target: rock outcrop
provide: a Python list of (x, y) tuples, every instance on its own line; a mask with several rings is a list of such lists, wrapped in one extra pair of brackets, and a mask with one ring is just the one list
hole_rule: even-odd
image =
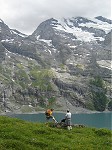
[[(73, 110), (77, 109), (85, 110), (90, 109), (94, 109), (94, 105), (92, 97), (90, 81), (97, 76), (101, 77), (104, 82), (107, 89), (107, 96), (110, 103), (111, 99), (111, 34), (111, 20), (110, 20), (100, 16), (93, 19), (89, 19), (81, 17), (71, 18), (66, 19), (66, 18), (57, 20), (52, 18), (42, 22), (32, 34), (28, 36), (16, 30), (11, 29), (0, 19), (0, 90), (0, 102), (1, 106), (0, 111), (23, 112), (33, 112), (38, 110), (42, 110), (48, 107), (53, 107), (57, 110), (65, 110), (68, 106)], [(108, 109), (108, 105), (107, 107), (104, 109)], [(110, 110), (110, 104), (109, 107)]]

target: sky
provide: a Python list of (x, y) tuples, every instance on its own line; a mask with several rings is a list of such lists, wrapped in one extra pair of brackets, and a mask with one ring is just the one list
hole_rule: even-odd
[(0, 18), (11, 28), (19, 30), (19, 31), (28, 35), (33, 33), (40, 23), (50, 18), (56, 18), (56, 19), (64, 17), (66, 18), (69, 17), (75, 17), (79, 16), (92, 18), (98, 16), (102, 16), (110, 19), (111, 17), (111, 7), (112, 5), (111, 0), (0, 0)]

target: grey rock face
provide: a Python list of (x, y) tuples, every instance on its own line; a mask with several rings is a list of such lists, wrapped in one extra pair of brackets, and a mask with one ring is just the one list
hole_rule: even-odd
[(110, 49), (111, 51), (112, 45), (112, 29), (105, 37), (105, 39), (103, 43), (104, 47), (106, 47), (106, 49)]
[(3, 40), (8, 40), (6, 41), (11, 42), (15, 40), (22, 40), (24, 36), (25, 38), (26, 36), (27, 35), (20, 33), (22, 32), (16, 31), (18, 30), (10, 29), (1, 19), (0, 24), (0, 40), (5, 41)]
[(11, 39), (11, 33), (9, 27), (2, 21), (0, 21), (0, 40), (9, 39)]
[(1, 64), (3, 60), (4, 62), (5, 58), (5, 49), (0, 41), (0, 62)]
[[(79, 107), (83, 108), (87, 107), (88, 103), (93, 107), (93, 104), (91, 98), (91, 92), (89, 88), (89, 81), (96, 76), (101, 76), (108, 86), (108, 94), (110, 90), (110, 84), (111, 76), (109, 63), (111, 60), (111, 41), (110, 22), (112, 22), (107, 19), (102, 17), (96, 17), (94, 20), (81, 17), (77, 17), (73, 18), (58, 20), (52, 18), (45, 21), (41, 23), (33, 33), (29, 36), (27, 36), (19, 32), (20, 31), (10, 29), (3, 21), (0, 21), (0, 58), (1, 70), (3, 71), (3, 75), (1, 72), (1, 81), (7, 81), (3, 84), (4, 88), (6, 86), (7, 95), (9, 101), (5, 103), (8, 109), (12, 111), (16, 108), (20, 109), (22, 105), (26, 105), (30, 107), (30, 111), (31, 110), (35, 111), (35, 107), (40, 106), (44, 106), (48, 104), (48, 100), (52, 97), (52, 100), (55, 96), (56, 100), (56, 103), (52, 103), (56, 109), (58, 109), (57, 102), (61, 103), (60, 104), (59, 108), (63, 110), (65, 108), (66, 102), (58, 101), (60, 96), (64, 101), (66, 100), (70, 107), (74, 108)], [(39, 84), (40, 76), (37, 76), (40, 70), (37, 70), (41, 68), (42, 69), (51, 69), (54, 75), (50, 80), (48, 75), (47, 79), (40, 82)], [(44, 89), (42, 89), (41, 85), (48, 80), (47, 86), (43, 85)], [(3, 97), (1, 92), (1, 96), (0, 100), (3, 105)], [(97, 20), (101, 20), (99, 21), (103, 24), (99, 24)], [(40, 75), (44, 77), (44, 73)], [(44, 96), (47, 99), (43, 99)], [(14, 108), (11, 106), (14, 105)], [(48, 89), (46, 88), (48, 85)]]
[(104, 22), (106, 22), (110, 24), (112, 24), (112, 21), (111, 20), (101, 16), (98, 16), (95, 18)]

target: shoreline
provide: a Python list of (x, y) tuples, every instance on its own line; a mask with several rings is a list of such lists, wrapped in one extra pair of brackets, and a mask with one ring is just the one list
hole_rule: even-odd
[[(41, 110), (43, 111), (31, 112), (24, 112), (26, 113), (20, 112), (8, 112), (0, 113), (0, 116), (5, 116), (3, 115), (8, 116), (9, 114), (9, 116), (13, 114), (13, 115), (16, 114), (14, 115), (23, 114), (38, 114), (43, 113), (44, 115), (45, 111)], [(92, 111), (82, 112), (84, 111), (80, 112), (82, 111), (79, 112), (75, 111), (70, 113), (75, 114), (89, 114), (102, 113), (112, 113), (111, 111), (105, 111), (101, 112), (97, 111)], [(61, 113), (65, 114), (66, 112), (67, 111), (62, 111), (58, 110), (60, 111), (53, 111), (53, 113)]]

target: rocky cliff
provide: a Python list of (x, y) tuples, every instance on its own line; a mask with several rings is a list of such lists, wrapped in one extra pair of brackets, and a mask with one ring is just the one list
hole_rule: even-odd
[[(91, 80), (93, 80), (97, 77), (101, 78), (106, 89), (106, 93), (105, 94), (107, 98), (105, 106), (105, 110), (107, 109), (111, 110), (111, 20), (108, 19), (101, 16), (90, 19), (81, 17), (71, 18), (54, 19), (52, 18), (42, 22), (32, 34), (28, 36), (16, 30), (11, 29), (0, 19), (0, 102), (1, 106), (0, 108), (0, 112), (8, 111), (15, 112), (34, 112), (40, 110), (46, 109), (48, 107), (53, 107), (57, 110), (64, 110), (69, 108), (73, 111), (87, 112), (89, 109), (95, 110), (94, 101), (92, 94), (92, 89)], [(100, 88), (95, 85), (94, 89), (98, 90)]]

